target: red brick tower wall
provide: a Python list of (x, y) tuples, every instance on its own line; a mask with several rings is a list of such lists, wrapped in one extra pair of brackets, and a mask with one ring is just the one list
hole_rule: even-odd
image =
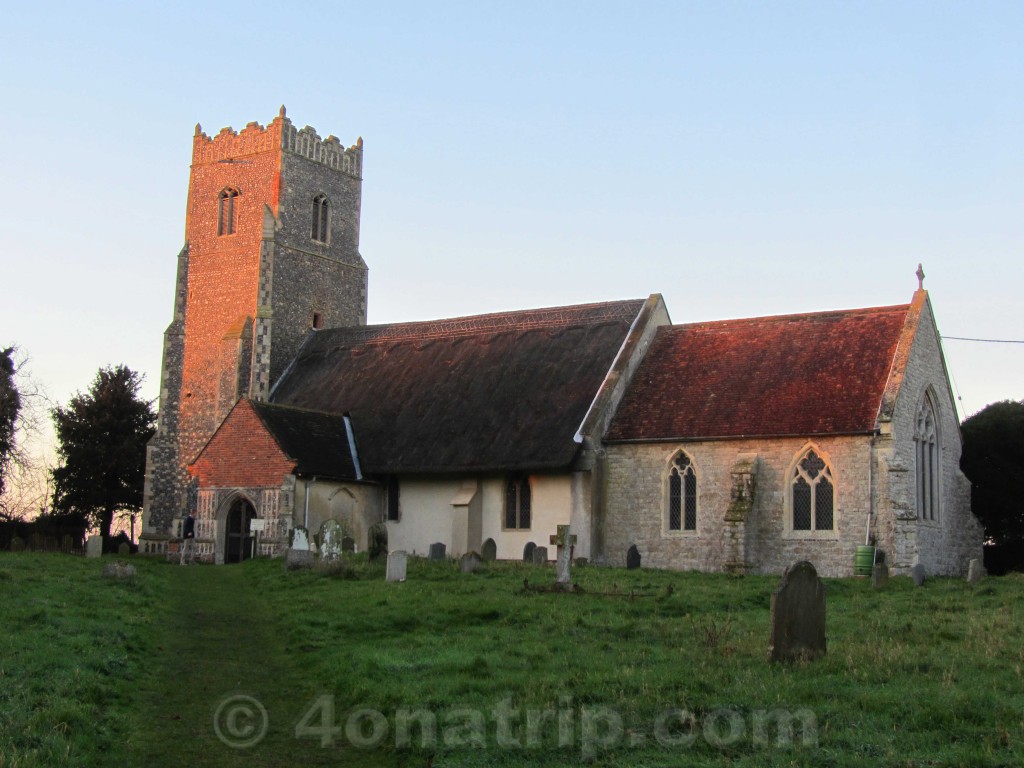
[[(182, 463), (193, 461), (219, 422), (218, 405), (225, 347), (223, 338), (248, 318), (256, 317), (264, 209), (267, 205), (276, 216), (280, 181), (282, 117), (278, 117), (265, 129), (252, 122), (237, 135), (227, 128), (211, 139), (197, 130), (194, 142), (186, 227), (190, 263), (188, 283), (179, 439)], [(237, 191), (234, 234), (218, 234), (221, 191), (230, 188)]]

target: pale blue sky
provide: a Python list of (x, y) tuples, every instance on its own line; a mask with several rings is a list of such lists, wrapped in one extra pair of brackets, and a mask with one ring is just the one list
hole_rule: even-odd
[[(916, 286), (915, 269), (923, 261), (941, 332), (951, 335), (1024, 340), (1024, 2), (595, 3), (102, 3), (7, 5), (0, 39), (1, 144), (8, 154), (2, 177), (0, 344), (18, 343), (31, 355), (34, 374), (60, 402), (89, 384), (98, 366), (123, 362), (147, 375), (146, 395), (157, 395), (163, 330), (171, 319), (175, 257), (182, 245), (192, 132), (197, 121), (209, 132), (272, 119), (283, 102), (295, 124), (365, 144), (362, 252), (370, 267), (370, 323), (664, 294), (675, 322), (908, 302)], [(994, 400), (1024, 398), (1024, 346), (946, 342), (947, 358), (968, 415)]]

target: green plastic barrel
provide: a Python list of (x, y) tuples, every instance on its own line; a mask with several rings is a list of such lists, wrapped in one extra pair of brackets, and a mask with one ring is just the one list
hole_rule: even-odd
[(871, 546), (858, 546), (856, 550), (855, 561), (855, 574), (858, 576), (871, 576), (875, 557), (875, 547)]

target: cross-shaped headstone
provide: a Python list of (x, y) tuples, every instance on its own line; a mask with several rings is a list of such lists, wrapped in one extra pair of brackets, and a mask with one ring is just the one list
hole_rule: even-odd
[(556, 534), (550, 536), (550, 544), (556, 545), (556, 584), (568, 587), (570, 583), (570, 569), (573, 549), (577, 540), (577, 536), (570, 533), (570, 525), (558, 525)]

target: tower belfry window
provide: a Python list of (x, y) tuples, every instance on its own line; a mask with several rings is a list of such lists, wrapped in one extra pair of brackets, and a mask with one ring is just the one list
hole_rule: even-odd
[(329, 242), (330, 228), (330, 202), (326, 195), (320, 194), (313, 199), (312, 210), (312, 215), (311, 236), (313, 240), (325, 244)]
[(236, 226), (236, 201), (239, 195), (238, 191), (232, 188), (226, 188), (220, 192), (219, 199), (218, 232), (219, 236), (235, 234)]

